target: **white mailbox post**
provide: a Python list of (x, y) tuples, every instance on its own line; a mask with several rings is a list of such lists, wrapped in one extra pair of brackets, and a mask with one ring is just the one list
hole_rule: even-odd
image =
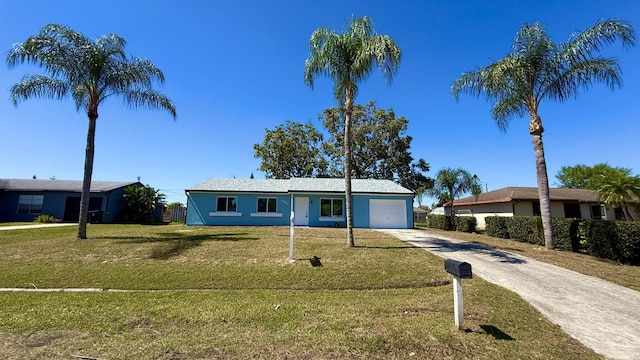
[(463, 307), (463, 296), (461, 279), (465, 278), (470, 279), (472, 278), (472, 269), (469, 263), (459, 261), (451, 259), (445, 259), (444, 266), (445, 264), (445, 269), (448, 273), (453, 275), (454, 308), (455, 325), (459, 330), (463, 329), (464, 316)]

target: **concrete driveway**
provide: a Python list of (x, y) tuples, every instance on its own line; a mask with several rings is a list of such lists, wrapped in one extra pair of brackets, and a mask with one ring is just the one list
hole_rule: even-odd
[(380, 230), (388, 234), (431, 252), (439, 256), (467, 262), (471, 264), (473, 273), (488, 281), (515, 292), (536, 308), (551, 321), (563, 328), (566, 332), (597, 353), (610, 359), (640, 359), (640, 292), (605, 281), (532, 259), (480, 245), (431, 234), (427, 231), (411, 229), (409, 230)]

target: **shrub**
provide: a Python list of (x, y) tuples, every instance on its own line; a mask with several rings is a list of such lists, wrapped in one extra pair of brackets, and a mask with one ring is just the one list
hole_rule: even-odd
[[(578, 251), (580, 247), (578, 229), (581, 220), (561, 218), (552, 218), (553, 236), (553, 246), (557, 249), (567, 251)], [(544, 237), (542, 233), (542, 240)]]
[(619, 258), (621, 262), (633, 265), (640, 265), (640, 222), (635, 222), (619, 221), (615, 223), (617, 232), (617, 243)]
[(544, 244), (541, 218), (536, 216), (514, 216), (516, 217), (511, 217), (506, 220), (509, 237), (514, 240), (522, 242), (527, 242), (533, 244), (540, 245)]
[(56, 221), (55, 217), (54, 217), (50, 215), (43, 214), (38, 216), (34, 219), (35, 224), (36, 223), (55, 223)]
[(615, 260), (619, 259), (617, 244), (617, 237), (618, 239), (615, 223), (611, 221), (593, 220), (584, 220), (580, 225), (584, 228), (580, 231), (584, 234), (585, 244), (585, 251), (590, 255), (598, 257), (611, 259)]
[(506, 239), (510, 239), (509, 234), (506, 222), (508, 218), (501, 216), (489, 216), (485, 218), (485, 223), (486, 225), (485, 230), (487, 235), (491, 236)]
[(459, 216), (455, 218), (455, 225), (456, 231), (465, 232), (470, 233), (475, 232), (477, 224), (477, 219), (473, 216)]
[(445, 215), (429, 214), (427, 217), (428, 223), (428, 227), (431, 228), (446, 230), (451, 230), (450, 223), (450, 215)]

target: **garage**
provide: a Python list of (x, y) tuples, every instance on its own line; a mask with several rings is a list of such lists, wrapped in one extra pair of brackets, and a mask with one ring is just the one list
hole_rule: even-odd
[(370, 223), (370, 228), (407, 228), (407, 217), (406, 200), (380, 199), (370, 199), (369, 203)]

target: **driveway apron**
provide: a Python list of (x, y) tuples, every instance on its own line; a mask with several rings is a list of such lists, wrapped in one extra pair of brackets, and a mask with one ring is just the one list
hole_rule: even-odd
[(602, 356), (613, 359), (640, 359), (640, 292), (599, 279), (525, 257), (484, 246), (441, 236), (436, 236), (420, 230), (380, 230), (395, 237), (427, 250), (439, 256), (467, 262), (472, 266), (473, 273), (490, 282), (515, 292), (532, 305), (552, 322), (558, 325), (570, 335)]

